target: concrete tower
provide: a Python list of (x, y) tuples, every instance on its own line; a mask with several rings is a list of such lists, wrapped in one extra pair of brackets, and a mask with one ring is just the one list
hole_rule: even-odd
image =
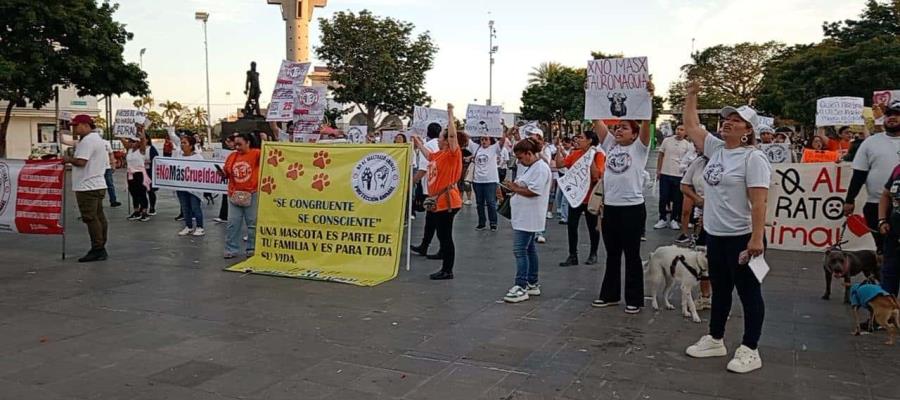
[(281, 6), (283, 18), (286, 26), (286, 60), (302, 62), (309, 61), (309, 25), (312, 19), (315, 8), (324, 8), (327, 4), (327, 0), (267, 0), (267, 4), (276, 4)]

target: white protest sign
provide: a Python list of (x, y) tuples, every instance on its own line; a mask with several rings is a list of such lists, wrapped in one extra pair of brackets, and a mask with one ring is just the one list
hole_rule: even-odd
[(448, 115), (447, 111), (433, 108), (415, 106), (413, 116), (412, 129), (415, 135), (422, 137), (426, 135), (428, 126), (432, 123), (439, 123), (442, 129), (446, 129), (448, 125)]
[(278, 76), (273, 91), (272, 97), (267, 110), (266, 120), (280, 122), (291, 121), (293, 116), (294, 106), (298, 93), (299, 88), (303, 85), (306, 76), (310, 67), (310, 63), (301, 63), (285, 60), (283, 60), (279, 70)]
[(874, 92), (873, 97), (873, 117), (874, 115), (876, 125), (883, 125), (884, 113), (887, 107), (891, 102), (900, 100), (900, 90), (882, 90)]
[(761, 126), (766, 126), (774, 128), (774, 117), (770, 117), (758, 116), (758, 124)]
[(573, 208), (577, 208), (582, 204), (590, 189), (591, 179), (591, 165), (594, 159), (596, 152), (595, 148), (591, 148), (569, 168), (565, 175), (557, 180), (559, 188), (562, 190), (565, 197)]
[(500, 106), (489, 106), (470, 104), (467, 109), (465, 130), (468, 135), (472, 137), (501, 137), (503, 132), (501, 122), (501, 116), (502, 110)]
[(116, 112), (113, 128), (113, 135), (118, 138), (137, 139), (138, 135), (137, 131), (136, 124), (144, 124), (146, 120), (146, 114), (139, 110), (133, 109), (121, 109)]
[(401, 131), (393, 130), (387, 130), (382, 132), (381, 143), (393, 144), (398, 136), (402, 136), (404, 140), (403, 139), (403, 143), (409, 143), (409, 139), (407, 133)]
[[(297, 92), (297, 100), (294, 104), (294, 119), (295, 129), (294, 133), (310, 133), (313, 131), (310, 124), (314, 123), (318, 126), (323, 121), (326, 105), (326, 92), (327, 88), (324, 86), (301, 86)], [(295, 127), (299, 124), (301, 126)]]
[(661, 134), (662, 137), (665, 138), (673, 136), (674, 134), (671, 123), (668, 121), (666, 121), (661, 123), (659, 130)]
[(295, 142), (306, 143), (318, 143), (320, 136), (319, 134), (314, 134), (302, 133), (300, 134), (295, 134), (294, 139)]
[(622, 58), (595, 60), (588, 61), (588, 75), (586, 84), (585, 119), (605, 119), (650, 120), (652, 115), (652, 97), (646, 88), (650, 79), (647, 57), (635, 57), (633, 58)]
[[(793, 163), (773, 165), (772, 183), (768, 193), (767, 224), (765, 234), (771, 249), (820, 252), (838, 243), (841, 239), (848, 242), (841, 247), (845, 250), (875, 249), (875, 241), (869, 233), (859, 236), (848, 229), (842, 234), (842, 227), (846, 219), (843, 215), (843, 204), (852, 173), (851, 165), (830, 163), (810, 164)], [(867, 197), (864, 186), (856, 201), (856, 213), (861, 213)]]
[(864, 106), (862, 98), (856, 97), (829, 97), (817, 100), (816, 127), (831, 126), (864, 125), (863, 110)]
[(319, 129), (320, 121), (316, 120), (311, 120), (307, 121), (303, 120), (298, 120), (293, 123), (292, 133), (295, 142), (315, 143), (315, 141), (309, 142), (314, 136), (317, 140), (320, 135), (315, 132)]
[(364, 125), (352, 125), (348, 127), (346, 134), (348, 140), (352, 143), (366, 143), (367, 136), (368, 126)]
[(769, 144), (760, 144), (759, 148), (767, 157), (770, 163), (776, 164), (785, 163), (792, 163), (790, 145), (786, 143), (771, 143)]

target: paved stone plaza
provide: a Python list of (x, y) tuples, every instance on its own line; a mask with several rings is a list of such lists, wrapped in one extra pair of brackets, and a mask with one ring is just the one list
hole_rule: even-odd
[[(86, 229), (76, 218), (75, 204), (69, 203), (69, 259), (60, 262), (58, 237), (0, 235), (0, 399), (338, 399), (774, 399), (900, 399), (900, 346), (885, 347), (886, 334), (852, 337), (849, 309), (841, 304), (839, 288), (831, 301), (820, 300), (824, 285), (819, 255), (771, 251), (767, 257), (774, 269), (764, 286), (767, 312), (761, 347), (764, 369), (741, 377), (724, 371), (728, 359), (691, 360), (682, 351), (705, 332), (709, 311), (702, 311), (703, 325), (682, 318), (679, 311), (645, 312), (631, 317), (620, 309), (596, 309), (589, 307), (598, 290), (603, 266), (556, 267), (566, 257), (565, 225), (549, 224), (548, 243), (540, 246), (542, 296), (514, 306), (499, 301), (513, 282), (514, 262), (508, 221), (495, 233), (474, 231), (475, 209), (467, 206), (456, 220), (457, 264), (455, 281), (432, 282), (426, 278), (440, 263), (415, 257), (410, 272), (403, 270), (397, 279), (374, 288), (222, 272), (224, 226), (210, 223), (219, 206), (206, 206), (207, 237), (178, 238), (177, 204), (170, 192), (160, 192), (160, 213), (151, 223), (126, 222), (127, 208), (110, 210), (110, 261), (85, 265), (74, 262), (87, 248)], [(737, 345), (743, 317), (737, 301), (725, 340), (732, 351)], [(675, 232), (650, 230), (642, 254), (669, 242)], [(648, 227), (655, 221), (655, 199), (650, 200)], [(422, 218), (414, 222), (413, 238), (421, 238)]]

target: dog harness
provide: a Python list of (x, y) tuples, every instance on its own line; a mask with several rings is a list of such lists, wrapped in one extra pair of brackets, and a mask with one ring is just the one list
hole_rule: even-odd
[(679, 255), (674, 258), (671, 264), (670, 268), (670, 272), (673, 277), (675, 275), (676, 267), (677, 263), (682, 263), (687, 271), (696, 279), (699, 281), (703, 279), (700, 273), (699, 269), (696, 268), (687, 263), (683, 255)]

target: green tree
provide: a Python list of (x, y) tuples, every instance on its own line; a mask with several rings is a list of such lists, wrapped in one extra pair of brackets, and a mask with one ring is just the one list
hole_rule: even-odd
[(154, 98), (148, 95), (149, 96), (144, 96), (137, 99), (133, 102), (134, 107), (145, 112), (150, 112), (153, 108), (155, 103)]
[(112, 18), (118, 6), (105, 1), (99, 4), (93, 0), (47, 1), (17, 0), (0, 1), (0, 24), (2, 31), (0, 38), (0, 100), (8, 101), (0, 128), (0, 156), (6, 155), (7, 130), (14, 105), (22, 107), (29, 103), (36, 108), (41, 108), (53, 100), (55, 87), (74, 87), (80, 96), (115, 95), (126, 93), (137, 96), (148, 93), (146, 74), (134, 63), (125, 63), (122, 55), (125, 44), (134, 36)]
[(430, 104), (431, 100), (424, 88), (426, 74), (432, 67), (437, 48), (433, 43), (429, 33), (425, 32), (413, 38), (414, 24), (387, 17), (377, 17), (366, 9), (357, 14), (350, 12), (338, 12), (330, 19), (320, 19), (321, 45), (316, 50), (318, 57), (325, 62), (330, 71), (334, 86), (329, 87), (333, 92), (336, 101), (347, 104), (354, 104), (366, 117), (370, 130), (379, 129), (385, 118), (375, 119), (388, 114), (401, 115), (411, 115), (414, 106)]
[(528, 85), (535, 85), (546, 84), (549, 79), (555, 75), (560, 73), (564, 67), (559, 62), (545, 62), (536, 67), (532, 68), (532, 70), (529, 74)]
[(177, 128), (179, 126), (178, 124), (181, 120), (185, 111), (185, 107), (178, 102), (168, 100), (163, 103), (159, 104), (159, 107), (163, 109), (161, 115), (165, 122), (167, 126), (172, 126)]
[(611, 58), (622, 58), (624, 57), (623, 53), (608, 53), (601, 51), (591, 51), (591, 58), (594, 60), (606, 59)]
[(537, 120), (543, 122), (557, 122), (560, 126), (564, 126), (571, 131), (571, 121), (583, 121), (585, 95), (584, 88), (586, 77), (586, 69), (560, 66), (558, 72), (548, 76), (546, 82), (531, 85), (524, 90), (521, 98), (522, 104), (521, 110), (523, 119), (530, 120)]
[(202, 107), (198, 106), (190, 110), (189, 120), (198, 128), (198, 132), (202, 130), (205, 131), (207, 126), (208, 126), (209, 120), (208, 121), (209, 116), (206, 110)]
[(849, 96), (862, 97), (870, 104), (874, 90), (900, 87), (900, 0), (895, 0), (889, 3), (869, 1), (859, 20), (849, 20), (824, 24), (825, 39), (818, 44), (793, 46), (767, 64), (758, 104), (763, 111), (795, 120), (800, 123), (809, 126), (814, 124), (817, 98), (833, 96)]

